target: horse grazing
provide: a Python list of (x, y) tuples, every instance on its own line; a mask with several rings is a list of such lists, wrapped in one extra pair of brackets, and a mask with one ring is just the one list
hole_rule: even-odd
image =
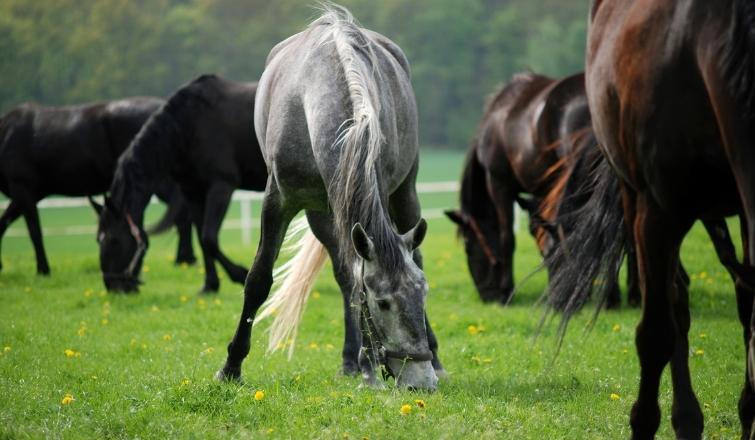
[(178, 184), (188, 204), (191, 219), (199, 233), (205, 268), (205, 280), (201, 292), (216, 292), (220, 286), (214, 260), (218, 260), (233, 281), (240, 283), (244, 281), (247, 270), (229, 260), (221, 251), (218, 242), (218, 233), (235, 189), (262, 190), (265, 184), (266, 169), (252, 126), (252, 111), (255, 99), (256, 83), (237, 83), (212, 75), (203, 75), (178, 89), (141, 129), (120, 159), (109, 193), (99, 217), (100, 265), (107, 290), (136, 291), (139, 283), (138, 277), (148, 244), (143, 227), (143, 215), (156, 183), (168, 177)]
[(565, 265), (551, 281), (549, 303), (565, 312), (562, 335), (569, 317), (590, 295), (591, 281), (602, 272), (610, 276), (618, 270), (626, 221), (636, 248), (643, 301), (642, 317), (635, 337), (641, 368), (639, 394), (630, 416), (633, 438), (653, 438), (662, 417), (657, 399), (662, 371), (670, 361), (673, 388), (672, 423), (678, 438), (701, 439), (704, 418), (691, 384), (688, 363), (688, 333), (690, 322), (687, 288), (678, 271), (680, 244), (695, 220), (740, 215), (744, 245), (744, 264), (738, 263), (736, 289), (739, 318), (743, 325), (748, 372), (738, 405), (743, 438), (750, 438), (755, 414), (755, 370), (751, 321), (753, 312), (752, 256), (755, 252), (755, 154), (755, 15), (755, 4), (749, 0), (691, 1), (682, 2), (601, 0), (593, 2), (588, 40), (586, 82), (595, 133), (604, 154), (598, 159), (592, 196), (581, 211), (578, 226), (553, 255), (568, 251)]
[(263, 204), (261, 241), (244, 289), (244, 304), (236, 333), (229, 345), (226, 363), (216, 376), (220, 379), (239, 379), (243, 360), (249, 352), (252, 325), (273, 284), (273, 266), (291, 220), (303, 208), (311, 231), (303, 236), (281, 289), (271, 298), (277, 321), (273, 325), (271, 346), (288, 343), (287, 335), (295, 334), (307, 294), (328, 253), (344, 300), (345, 338), (343, 365), (345, 374), (361, 372), (366, 384), (379, 387), (375, 372), (379, 363), (396, 376), (398, 386), (433, 390), (442, 369), (437, 357), (437, 344), (424, 310), (427, 288), (418, 247), (426, 233), (415, 188), (418, 160), (417, 110), (409, 76), (409, 65), (401, 49), (386, 37), (358, 26), (347, 9), (326, 5), (324, 14), (303, 31), (278, 44), (270, 53), (259, 85), (254, 124), (269, 171)]
[[(590, 115), (584, 88), (584, 74), (580, 73), (558, 80), (531, 73), (516, 74), (512, 81), (497, 92), (486, 107), (482, 121), (468, 151), (460, 188), (460, 210), (446, 212), (447, 216), (457, 224), (465, 245), (469, 270), (482, 300), (507, 304), (514, 289), (513, 272), (513, 256), (515, 241), (513, 226), (515, 201), (530, 213), (530, 228), (542, 253), (547, 254), (550, 233), (548, 227), (555, 212), (556, 200), (546, 198), (558, 180), (562, 162), (568, 159), (571, 137), (590, 126)], [(615, 300), (620, 302), (618, 284), (614, 284)], [(523, 194), (531, 196), (528, 200)]]
[[(63, 107), (48, 107), (30, 103), (21, 105), (11, 110), (0, 118), (0, 189), (11, 201), (0, 218), (0, 240), (11, 223), (23, 214), (36, 254), (38, 274), (49, 274), (50, 270), (43, 243), (39, 217), (36, 205), (38, 201), (52, 194), (71, 196), (88, 196), (104, 192), (112, 180), (118, 158), (147, 119), (163, 102), (160, 98), (138, 97), (107, 102)], [(160, 181), (158, 195), (171, 205), (179, 235), (177, 262), (194, 262), (194, 257), (191, 240), (191, 227), (180, 195), (170, 181)]]

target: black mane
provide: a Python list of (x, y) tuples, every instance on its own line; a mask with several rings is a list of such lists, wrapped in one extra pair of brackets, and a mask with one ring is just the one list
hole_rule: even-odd
[(114, 179), (110, 191), (112, 200), (115, 206), (134, 215), (142, 212), (158, 181), (169, 175), (171, 167), (176, 161), (177, 157), (185, 151), (184, 147), (190, 142), (194, 134), (189, 128), (195, 125), (193, 121), (206, 108), (212, 104), (212, 93), (209, 89), (219, 78), (214, 75), (202, 75), (179, 89), (170, 97), (162, 107), (151, 116), (119, 159)]

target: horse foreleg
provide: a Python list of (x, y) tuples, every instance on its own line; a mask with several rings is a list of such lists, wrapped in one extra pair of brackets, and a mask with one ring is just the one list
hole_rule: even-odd
[(500, 181), (489, 173), (486, 173), (486, 186), (495, 208), (500, 230), (500, 244), (502, 271), (499, 286), (498, 298), (483, 297), (484, 300), (495, 300), (504, 304), (508, 303), (513, 292), (514, 286), (513, 261), (513, 257), (515, 246), (515, 239), (513, 227), (514, 223), (514, 206), (516, 195), (515, 191), (505, 182)]
[(677, 299), (673, 298), (678, 270), (679, 248), (686, 229), (671, 222), (667, 215), (645, 196), (628, 195), (630, 190), (624, 188), (625, 200), (634, 199), (637, 207), (634, 223), (634, 234), (643, 300), (642, 317), (636, 331), (636, 343), (641, 369), (641, 374), (638, 397), (633, 406), (630, 418), (633, 439), (653, 439), (659, 425), (661, 413), (657, 400), (661, 376), (666, 365), (673, 357), (674, 403), (673, 417), (677, 435), (685, 433), (691, 438), (700, 438), (703, 419), (690, 385), (689, 372), (686, 366), (687, 353), (686, 328), (675, 322), (675, 317), (684, 318), (682, 309), (687, 306), (686, 299), (679, 301), (680, 292), (676, 292)]
[[(354, 291), (354, 281), (352, 269), (347, 263), (342, 260), (337, 238), (334, 233), (335, 227), (332, 214), (310, 211), (306, 211), (308, 222), (313, 233), (326, 248), (333, 264), (333, 273), (341, 291), (343, 300), (344, 330), (344, 343), (342, 353), (342, 374), (350, 376), (359, 374), (360, 369), (358, 359), (361, 343), (361, 338), (355, 317), (356, 313), (352, 305), (352, 295)], [(364, 374), (375, 374), (368, 371)]]
[[(21, 208), (19, 203), (14, 200), (11, 200), (10, 203), (0, 218), (0, 248), (1, 250), (2, 239), (10, 224), (18, 218), (22, 213)], [(0, 256), (0, 271), (2, 268), (2, 259)]]
[(175, 263), (180, 264), (184, 263), (189, 264), (194, 264), (196, 261), (196, 257), (194, 253), (192, 241), (192, 225), (189, 213), (187, 208), (184, 203), (176, 216), (175, 224), (178, 235), (178, 243)]
[[(745, 378), (738, 404), (738, 409), (742, 433), (742, 439), (750, 439), (755, 418), (755, 389), (748, 373), (748, 361), (753, 355), (753, 350), (751, 343), (755, 321), (753, 317), (753, 305), (755, 301), (755, 293), (750, 283), (743, 283), (741, 279), (734, 279), (737, 302), (738, 316), (743, 329), (743, 336), (745, 348)], [(745, 219), (741, 218), (740, 223), (743, 251), (743, 263), (745, 267), (751, 267), (751, 259), (749, 253), (749, 238)]]
[(230, 279), (237, 283), (244, 283), (248, 269), (233, 262), (221, 252), (218, 239), (219, 232), (224, 218), (226, 214), (234, 190), (234, 186), (226, 183), (219, 182), (213, 184), (210, 188), (206, 196), (204, 216), (204, 222), (200, 240), (202, 244), (203, 252), (208, 253), (219, 262), (228, 274)]
[(205, 279), (204, 284), (199, 293), (202, 294), (216, 292), (219, 287), (219, 282), (212, 254), (205, 249), (201, 242), (202, 231), (204, 230), (204, 217), (205, 208), (204, 203), (205, 197), (198, 195), (187, 200), (192, 221), (200, 238), (200, 245), (202, 250), (205, 274)]
[(228, 346), (228, 355), (224, 367), (216, 374), (216, 378), (223, 380), (232, 379), (239, 379), (241, 375), (241, 365), (250, 348), (251, 331), (255, 315), (268, 296), (273, 282), (273, 267), (283, 241), (286, 230), (295, 212), (284, 208), (277, 186), (272, 175), (269, 175), (265, 195), (262, 206), (261, 230), (260, 241), (252, 267), (247, 276), (244, 288), (244, 300), (243, 307), (235, 335)]

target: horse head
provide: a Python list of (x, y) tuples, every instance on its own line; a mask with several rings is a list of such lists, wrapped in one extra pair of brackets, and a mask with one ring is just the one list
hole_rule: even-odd
[(100, 251), (100, 265), (103, 275), (104, 284), (109, 291), (133, 292), (138, 291), (139, 275), (148, 243), (147, 235), (142, 226), (136, 223), (129, 213), (124, 213), (113, 204), (109, 198), (105, 197), (105, 202), (102, 206), (90, 198), (90, 202), (98, 216), (97, 240)]
[[(384, 365), (388, 375), (394, 376), (398, 386), (414, 389), (436, 390), (438, 379), (431, 363), (433, 356), (428, 344), (425, 316), (425, 300), (428, 288), (423, 271), (414, 260), (414, 252), (424, 239), (428, 227), (423, 218), (411, 231), (397, 237), (403, 261), (397, 268), (389, 268), (382, 264), (377, 254), (376, 245), (358, 222), (351, 231), (353, 245), (358, 257), (356, 273), (357, 287), (357, 299), (364, 348), (360, 354), (360, 364), (366, 360)], [(374, 378), (364, 377), (368, 384), (376, 384)]]

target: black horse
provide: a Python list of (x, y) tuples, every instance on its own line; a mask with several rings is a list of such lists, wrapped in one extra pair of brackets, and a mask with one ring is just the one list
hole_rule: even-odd
[[(52, 194), (71, 196), (87, 196), (104, 192), (111, 183), (118, 158), (150, 115), (164, 102), (160, 98), (138, 97), (107, 102), (63, 107), (50, 107), (33, 104), (23, 104), (11, 110), (0, 118), (0, 191), (10, 199), (10, 203), (0, 218), (0, 240), (11, 223), (23, 214), (36, 252), (38, 274), (49, 274), (50, 270), (43, 245), (41, 229), (36, 205), (38, 201)], [(164, 201), (172, 203), (171, 212), (179, 211), (176, 219), (180, 237), (176, 262), (194, 262), (191, 240), (191, 227), (186, 209), (181, 213), (183, 202), (171, 181), (160, 181), (158, 194)]]
[(178, 89), (142, 128), (120, 160), (105, 204), (99, 216), (100, 263), (106, 287), (110, 290), (137, 291), (139, 273), (148, 242), (143, 227), (143, 213), (157, 182), (169, 176), (178, 184), (188, 203), (191, 217), (199, 233), (205, 266), (205, 282), (201, 292), (216, 292), (220, 286), (214, 262), (218, 260), (233, 281), (243, 284), (248, 268), (234, 264), (221, 251), (218, 244), (218, 234), (235, 188), (263, 191), (267, 177), (267, 171), (253, 127), (253, 113), (256, 83), (237, 83), (212, 75), (203, 75)]

